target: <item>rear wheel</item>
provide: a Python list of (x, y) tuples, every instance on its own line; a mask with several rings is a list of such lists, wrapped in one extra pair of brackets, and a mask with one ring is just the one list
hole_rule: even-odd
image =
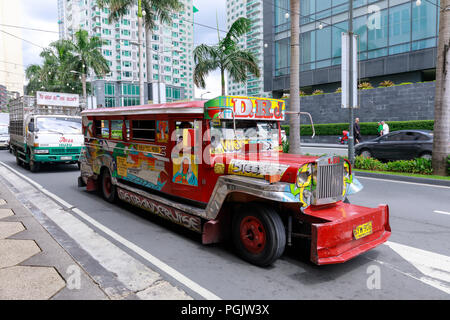
[(116, 187), (112, 182), (111, 174), (110, 173), (108, 169), (104, 169), (101, 176), (101, 182), (100, 180), (101, 185), (102, 195), (104, 199), (111, 203), (115, 202), (116, 198)]
[(364, 158), (368, 158), (372, 157), (372, 156), (371, 152), (367, 149), (365, 149), (361, 151), (360, 155)]
[(17, 165), (22, 166), (22, 161), (19, 157), (19, 153), (17, 152), (15, 153), (16, 157), (16, 163)]
[(232, 224), (232, 238), (238, 254), (245, 260), (253, 264), (264, 267), (270, 265), (280, 257), (284, 251), (286, 243), (286, 232), (282, 220), (275, 210), (270, 207), (259, 204), (250, 204), (242, 207), (239, 212), (234, 213)]

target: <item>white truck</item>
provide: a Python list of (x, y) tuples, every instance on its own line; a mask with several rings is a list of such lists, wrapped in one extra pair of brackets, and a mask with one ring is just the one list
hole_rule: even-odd
[(46, 163), (57, 164), (55, 163), (79, 164), (79, 158), (84, 144), (83, 137), (80, 113), (80, 104), (78, 95), (73, 95), (54, 93), (48, 93), (38, 92), (36, 97), (28, 96), (24, 96), (11, 101), (10, 104), (10, 123), (9, 127), (10, 135), (10, 147), (13, 153), (16, 157), (17, 164), (26, 166), (33, 172), (39, 171), (41, 164)]

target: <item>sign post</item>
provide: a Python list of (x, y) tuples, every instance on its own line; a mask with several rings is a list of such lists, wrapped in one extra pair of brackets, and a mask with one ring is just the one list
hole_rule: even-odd
[(349, 16), (349, 29), (348, 33), (342, 33), (342, 61), (341, 65), (342, 87), (342, 108), (349, 108), (349, 128), (348, 151), (348, 158), (351, 164), (354, 165), (354, 132), (353, 128), (354, 120), (354, 108), (357, 108), (358, 101), (357, 96), (358, 96), (357, 85), (358, 72), (357, 63), (357, 38), (353, 32), (353, 1), (350, 1)]

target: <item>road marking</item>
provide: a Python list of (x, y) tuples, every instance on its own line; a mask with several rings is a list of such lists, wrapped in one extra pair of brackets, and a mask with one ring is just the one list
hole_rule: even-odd
[(437, 210), (434, 210), (433, 212), (441, 214), (450, 215), (450, 212), (441, 211)]
[[(92, 218), (78, 208), (76, 208), (52, 193), (50, 191), (46, 190), (45, 194), (57, 202), (61, 202), (65, 207), (70, 208), (75, 213), (108, 235), (115, 240), (128, 248), (146, 260), (150, 263), (198, 294), (208, 300), (221, 300), (221, 298), (199, 285), (168, 265), (133, 243), (127, 240)], [(2, 165), (13, 173), (27, 181), (39, 191), (45, 190), (42, 186), (9, 166), (0, 161), (1, 166)]]
[[(356, 175), (358, 179), (362, 179), (377, 180), (377, 181), (381, 180), (383, 181), (397, 183), (410, 184), (429, 187), (443, 188), (450, 189), (450, 187), (448, 186), (435, 185), (423, 183), (408, 182), (402, 181), (392, 180), (388, 179), (376, 178), (360, 176)], [(356, 174), (359, 172), (355, 171)]]
[[(450, 295), (450, 257), (432, 252), (389, 241), (384, 243), (398, 254), (404, 259), (410, 263), (424, 275), (423, 277), (416, 277), (404, 272), (400, 271), (404, 274), (412, 277), (426, 284), (436, 288)], [(398, 268), (393, 267), (398, 271)]]

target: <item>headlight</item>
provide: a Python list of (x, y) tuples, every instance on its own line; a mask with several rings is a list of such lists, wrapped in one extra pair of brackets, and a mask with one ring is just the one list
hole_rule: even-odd
[(48, 154), (49, 152), (49, 150), (45, 149), (37, 149), (36, 151), (35, 149), (35, 154)]
[(312, 180), (311, 182), (312, 174), (312, 164), (306, 164), (301, 167), (298, 171), (293, 194), (299, 195), (299, 199), (303, 208), (307, 207), (311, 204), (312, 190)]

